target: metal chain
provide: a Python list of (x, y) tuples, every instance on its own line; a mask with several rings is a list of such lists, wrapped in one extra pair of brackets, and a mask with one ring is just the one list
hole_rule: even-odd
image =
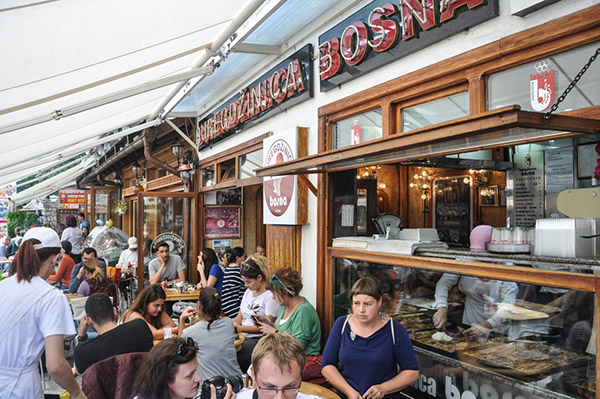
[(543, 118), (543, 122), (547, 123), (549, 121), (551, 114), (557, 110), (560, 104), (566, 97), (569, 93), (575, 86), (581, 78), (585, 72), (589, 69), (590, 66), (596, 59), (600, 54), (600, 48), (597, 48), (595, 52), (586, 63), (564, 91), (560, 96), (556, 102), (552, 106), (550, 110), (544, 114)]

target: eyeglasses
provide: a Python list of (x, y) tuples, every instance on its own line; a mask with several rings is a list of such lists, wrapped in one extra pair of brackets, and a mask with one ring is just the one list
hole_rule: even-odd
[(190, 337), (188, 337), (185, 342), (180, 343), (177, 350), (175, 354), (170, 357), (168, 361), (169, 362), (178, 357), (179, 356), (185, 356), (188, 352), (188, 347), (194, 345), (194, 340)]
[(296, 293), (290, 288), (284, 285), (283, 283), (275, 273), (273, 273), (269, 281), (272, 285), (282, 288), (292, 297), (296, 296)]
[(252, 269), (253, 269), (259, 273), (260, 274), (262, 274), (262, 272), (259, 266), (255, 264), (256, 263), (251, 260), (249, 260), (245, 262), (242, 264), (240, 271), (242, 275), (243, 274), (247, 272)]
[(276, 396), (278, 392), (281, 392), (282, 396), (289, 398), (295, 397), (299, 393), (300, 385), (296, 387), (280, 388), (275, 387), (271, 388), (265, 388), (261, 387), (257, 380), (256, 383), (258, 389), (262, 391), (264, 397), (272, 398)]

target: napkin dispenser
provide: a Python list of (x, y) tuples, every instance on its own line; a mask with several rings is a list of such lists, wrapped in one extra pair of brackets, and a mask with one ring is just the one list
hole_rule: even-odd
[(583, 238), (600, 234), (600, 219), (590, 218), (559, 218), (555, 219), (538, 219), (536, 223), (533, 255), (579, 258), (592, 258), (600, 256), (600, 241), (599, 237)]

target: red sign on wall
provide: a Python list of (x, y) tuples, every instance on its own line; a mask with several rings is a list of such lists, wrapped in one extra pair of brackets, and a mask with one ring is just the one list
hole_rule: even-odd
[(86, 191), (74, 188), (64, 188), (58, 190), (59, 196), (59, 204), (85, 204), (86, 198)]

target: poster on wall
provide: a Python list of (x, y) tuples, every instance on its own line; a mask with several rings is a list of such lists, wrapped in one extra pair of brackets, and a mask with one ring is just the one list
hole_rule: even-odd
[(81, 189), (73, 188), (63, 188), (58, 190), (59, 200), (62, 209), (76, 209), (83, 208), (86, 201), (86, 191)]
[(241, 207), (234, 206), (230, 207), (218, 207), (206, 207), (204, 216), (205, 230), (205, 239), (228, 238), (241, 238)]
[(513, 200), (514, 206), (511, 215), (512, 223), (513, 227), (520, 227), (531, 228), (535, 227), (536, 220), (544, 217), (544, 156), (542, 151), (538, 151), (528, 154), (515, 154), (515, 169), (507, 171), (507, 181), (513, 181)]
[(218, 240), (213, 240), (213, 249), (217, 255), (218, 259), (222, 258), (226, 251), (232, 248), (232, 240), (230, 239), (222, 239)]
[[(290, 225), (298, 223), (297, 212), (297, 176), (293, 175), (269, 177), (264, 177), (263, 184), (264, 195), (263, 196), (264, 224), (283, 225)], [(297, 129), (293, 128), (288, 131), (276, 134), (263, 140), (263, 165), (266, 167), (293, 160), (297, 158), (298, 150), (298, 138)]]
[(546, 192), (560, 192), (564, 190), (569, 190), (574, 188), (574, 170), (573, 165), (574, 157), (573, 150), (570, 146), (565, 148), (555, 149), (545, 151), (545, 178)]

